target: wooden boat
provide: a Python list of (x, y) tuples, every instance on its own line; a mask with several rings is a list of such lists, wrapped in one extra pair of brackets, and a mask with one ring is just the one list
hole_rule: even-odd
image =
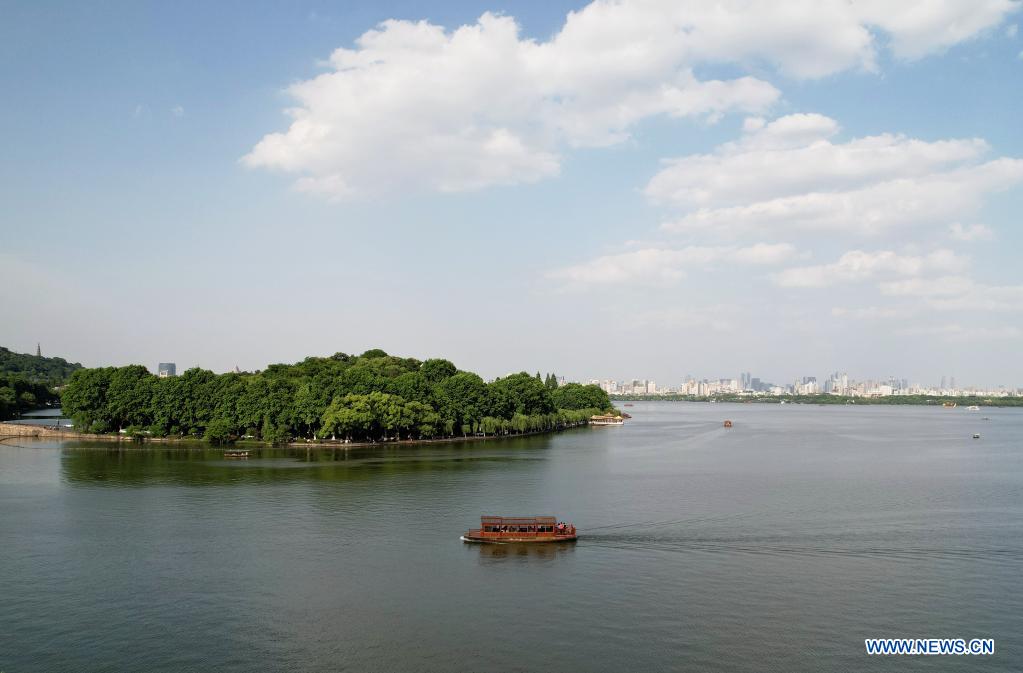
[(589, 423), (590, 425), (603, 426), (607, 426), (624, 425), (624, 418), (620, 415), (604, 414), (602, 415), (597, 415), (591, 416)]
[(468, 530), (461, 538), (465, 542), (506, 544), (511, 543), (534, 543), (569, 542), (577, 539), (575, 526), (563, 522), (559, 523), (555, 517), (509, 517), (481, 516), (481, 528)]
[(980, 434), (978, 433), (974, 433), (972, 436), (973, 439), (978, 439), (980, 438)]
[(733, 427), (733, 422), (730, 420), (725, 420), (722, 427), (729, 428)]
[(245, 459), (249, 458), (250, 454), (249, 450), (245, 449), (226, 449), (223, 454), (225, 458), (238, 459)]

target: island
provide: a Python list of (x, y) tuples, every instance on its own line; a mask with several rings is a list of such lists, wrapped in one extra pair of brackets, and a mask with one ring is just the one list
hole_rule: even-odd
[(196, 367), (178, 376), (158, 377), (140, 365), (75, 370), (61, 392), (62, 409), (73, 420), (75, 431), (138, 438), (203, 438), (217, 444), (245, 439), (277, 444), (293, 442), (387, 442), (506, 436), (546, 432), (587, 424), (590, 417), (614, 410), (608, 395), (596, 385), (558, 384), (556, 377), (515, 373), (487, 382), (474, 372), (462, 371), (447, 359), (417, 359), (393, 356), (375, 348), (357, 356), (340, 353), (327, 357), (311, 357), (294, 364), (274, 364), (259, 372), (216, 373)]

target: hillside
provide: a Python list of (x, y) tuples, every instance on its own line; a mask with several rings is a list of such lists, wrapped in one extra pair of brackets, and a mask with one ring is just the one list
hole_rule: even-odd
[(84, 367), (79, 363), (71, 363), (60, 357), (45, 357), (28, 354), (16, 353), (0, 345), (0, 374), (19, 376), (32, 383), (40, 383), (52, 386), (63, 384), (68, 380), (73, 372)]

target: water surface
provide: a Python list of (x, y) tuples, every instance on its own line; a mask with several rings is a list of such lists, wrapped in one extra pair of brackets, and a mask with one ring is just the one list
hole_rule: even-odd
[[(745, 671), (1019, 670), (1023, 662), (1023, 412), (1018, 410), (637, 403), (626, 426), (579, 429), (548, 437), (410, 448), (339, 451), (261, 450), (249, 461), (230, 461), (211, 448), (119, 450), (113, 445), (4, 441), (0, 449), (0, 671), (568, 671), (680, 670)], [(458, 538), (482, 514), (552, 514), (575, 522), (584, 537), (574, 545), (490, 547), (463, 544)], [(997, 654), (983, 658), (867, 658), (862, 639), (875, 636), (992, 637)]]

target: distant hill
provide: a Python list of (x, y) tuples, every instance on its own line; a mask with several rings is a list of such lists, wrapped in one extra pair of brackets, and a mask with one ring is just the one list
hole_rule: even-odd
[(19, 376), (34, 383), (41, 383), (51, 386), (63, 384), (68, 380), (73, 372), (84, 367), (79, 363), (71, 363), (60, 357), (45, 357), (28, 354), (15, 353), (7, 348), (0, 346), (0, 374), (5, 374)]

